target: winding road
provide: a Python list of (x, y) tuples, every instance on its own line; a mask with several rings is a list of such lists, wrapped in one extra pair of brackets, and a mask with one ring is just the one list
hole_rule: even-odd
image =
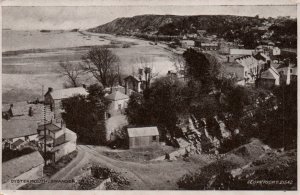
[[(179, 178), (186, 173), (193, 171), (201, 166), (205, 165), (207, 163), (200, 163), (196, 166), (189, 163), (181, 160), (170, 162), (165, 161), (161, 162), (150, 162), (146, 163), (123, 161), (118, 160), (110, 158), (100, 153), (99, 151), (94, 148), (98, 146), (81, 145), (77, 145), (78, 153), (76, 157), (65, 167), (55, 174), (49, 179), (54, 180), (69, 180), (80, 174), (82, 172), (82, 168), (86, 166), (89, 163), (96, 163), (114, 170), (121, 173), (130, 181), (130, 185), (126, 187), (129, 191), (130, 189), (139, 190), (170, 190), (178, 188), (176, 183)], [(74, 186), (69, 183), (49, 183), (38, 186), (37, 190), (72, 190)]]

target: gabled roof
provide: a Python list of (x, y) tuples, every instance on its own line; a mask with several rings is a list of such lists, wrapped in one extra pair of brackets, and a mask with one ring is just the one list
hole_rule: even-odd
[(12, 118), (9, 120), (2, 120), (2, 138), (7, 139), (11, 138), (15, 138), (27, 136), (37, 134), (37, 127), (38, 129), (37, 121), (33, 120), (19, 119), (16, 117), (17, 118)]
[(128, 136), (131, 137), (136, 137), (151, 136), (155, 136), (159, 135), (159, 133), (157, 127), (153, 126), (154, 127), (147, 127), (133, 128), (129, 128), (127, 129), (128, 133)]
[(252, 54), (254, 51), (255, 50), (245, 49), (230, 49), (230, 55), (252, 55)]
[(21, 139), (19, 139), (13, 143), (12, 142), (12, 146), (17, 147), (23, 143), (26, 142)]
[(114, 91), (114, 92), (104, 97), (106, 98), (106, 99), (114, 101), (119, 100), (125, 99), (129, 99), (129, 96), (128, 96), (124, 94), (119, 91)]
[(13, 179), (22, 174), (44, 163), (44, 160), (40, 153), (37, 151), (36, 151), (29, 154), (24, 155), (10, 160), (3, 163), (2, 164), (2, 183), (6, 183), (7, 182), (11, 179)]
[[(45, 126), (47, 131), (48, 130), (52, 132), (56, 132), (61, 130), (61, 127), (58, 127), (57, 125), (50, 123), (51, 124), (46, 124)], [(37, 129), (39, 131), (44, 130), (44, 125), (39, 125)]]
[(270, 68), (265, 71), (261, 73), (261, 78), (268, 79), (274, 79), (274, 80), (278, 78), (279, 76), (278, 71), (277, 73), (276, 69), (272, 68)]
[(75, 95), (86, 95), (84, 96), (88, 95), (88, 93), (86, 89), (82, 87), (77, 87), (73, 88), (70, 88), (58, 90), (56, 90), (52, 92), (51, 91), (51, 95), (54, 100), (58, 100), (62, 99), (69, 98)]

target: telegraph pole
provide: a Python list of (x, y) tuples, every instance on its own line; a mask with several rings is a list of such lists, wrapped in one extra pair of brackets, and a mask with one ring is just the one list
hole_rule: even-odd
[(42, 85), (43, 105), (44, 113), (43, 117), (44, 121), (43, 120), (44, 124), (44, 164), (46, 165), (47, 162), (46, 158), (47, 160), (46, 149), (46, 108), (44, 94), (44, 85)]

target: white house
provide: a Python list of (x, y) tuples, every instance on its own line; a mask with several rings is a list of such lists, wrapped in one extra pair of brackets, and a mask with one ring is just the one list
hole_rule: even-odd
[(129, 96), (119, 91), (115, 91), (110, 94), (105, 96), (106, 99), (110, 102), (108, 111), (111, 115), (112, 114), (124, 111), (125, 108), (127, 108), (127, 105), (129, 100)]
[[(41, 151), (45, 150), (44, 149), (44, 144), (46, 138), (46, 149), (51, 155), (50, 159), (53, 163), (57, 161), (64, 156), (76, 150), (77, 146), (76, 148), (77, 134), (65, 127), (63, 123), (59, 124), (49, 123), (50, 124), (40, 125), (38, 128), (38, 134), (39, 132), (38, 140), (39, 138), (38, 144)], [(44, 132), (46, 131), (46, 137), (44, 133)]]
[(188, 48), (196, 46), (195, 45), (195, 41), (193, 40), (181, 40), (180, 42), (182, 47), (184, 48)]

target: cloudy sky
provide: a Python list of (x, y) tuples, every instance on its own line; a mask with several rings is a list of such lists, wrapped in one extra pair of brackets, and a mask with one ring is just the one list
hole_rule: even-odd
[(2, 7), (2, 27), (6, 28), (23, 30), (38, 29), (57, 29), (88, 28), (97, 26), (111, 21), (119, 17), (129, 17), (144, 14), (163, 14), (186, 15), (211, 15), (215, 14), (230, 15), (253, 16), (258, 15), (261, 17), (270, 17), (285, 16), (296, 17), (297, 13), (296, 6), (237, 6), (206, 6), (200, 5), (202, 6), (117, 6), (71, 7), (57, 7), (53, 6), (43, 7)]

